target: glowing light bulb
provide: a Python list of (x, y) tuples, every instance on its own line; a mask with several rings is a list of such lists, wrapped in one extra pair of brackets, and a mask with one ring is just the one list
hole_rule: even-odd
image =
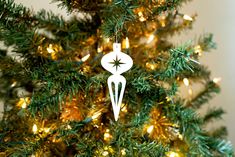
[(191, 88), (187, 90), (189, 91), (188, 92), (191, 97), (193, 94), (193, 90)]
[(188, 79), (186, 78), (184, 78), (183, 81), (185, 85), (185, 86), (189, 86), (189, 84), (190, 84)]
[(104, 134), (104, 140), (107, 141), (111, 140), (112, 138), (112, 136), (109, 132), (111, 131), (108, 129), (106, 129), (106, 132)]
[(202, 56), (202, 49), (200, 45), (198, 45), (194, 47), (194, 51), (197, 55), (198, 53), (198, 56)]
[(147, 131), (150, 135), (151, 134), (154, 128), (154, 126), (152, 125), (148, 127)]
[(53, 48), (53, 45), (51, 44), (49, 44), (49, 47), (47, 49), (48, 53), (52, 53), (55, 52)]
[(167, 155), (167, 157), (180, 157), (178, 153), (174, 152), (170, 151), (172, 152), (168, 152)]
[(105, 141), (109, 140), (110, 136), (111, 137), (110, 133), (106, 132), (105, 134), (104, 132), (104, 139)]
[(121, 150), (121, 155), (125, 156), (126, 154), (126, 150), (124, 149)]
[(157, 64), (155, 63), (153, 63), (147, 62), (146, 65), (147, 68), (153, 70), (155, 70), (157, 68)]
[(91, 117), (93, 120), (98, 118), (101, 114), (101, 112), (99, 110), (97, 113), (96, 111), (92, 117)]
[(43, 129), (45, 133), (49, 133), (50, 129), (51, 128), (45, 128)]
[(17, 83), (15, 80), (11, 85), (11, 87), (15, 87)]
[(143, 12), (139, 11), (141, 12), (138, 12), (139, 20), (142, 22), (146, 21), (146, 19), (143, 15)]
[(121, 110), (123, 112), (127, 113), (128, 111), (126, 106), (123, 106)]
[(91, 54), (88, 54), (82, 58), (81, 61), (84, 62), (89, 59), (90, 55)]
[(24, 109), (27, 107), (27, 103), (24, 101), (21, 107)]
[(155, 37), (154, 34), (151, 34), (148, 39), (147, 42), (148, 44), (152, 42), (153, 41)]
[(109, 152), (107, 151), (105, 151), (101, 154), (104, 156), (108, 156), (109, 154)]
[(222, 78), (218, 77), (219, 78), (214, 78), (213, 81), (216, 85), (217, 84), (221, 82)]
[(66, 128), (69, 130), (71, 130), (73, 128), (69, 125), (68, 124)]
[(97, 52), (100, 53), (103, 51), (103, 47), (101, 46), (97, 48)]
[(37, 125), (35, 123), (32, 128), (33, 133), (36, 134), (38, 130)]
[(28, 97), (24, 98), (20, 98), (20, 99), (17, 104), (17, 106), (22, 108), (23, 109), (27, 108), (27, 107), (30, 102), (30, 98)]
[(183, 15), (183, 19), (189, 21), (193, 21), (193, 18), (188, 15), (184, 14), (186, 15)]
[(130, 46), (129, 39), (130, 38), (126, 37), (126, 42), (125, 40), (126, 45), (126, 49), (128, 49)]

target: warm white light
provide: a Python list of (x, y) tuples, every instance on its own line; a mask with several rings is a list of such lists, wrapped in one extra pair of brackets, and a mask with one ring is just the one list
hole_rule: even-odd
[(126, 155), (126, 150), (124, 149), (121, 150), (121, 155)]
[(127, 50), (130, 46), (129, 39), (130, 38), (126, 37), (126, 42), (125, 40), (126, 44), (126, 48)]
[(221, 82), (222, 78), (218, 77), (219, 78), (214, 78), (213, 81), (216, 85), (217, 84)]
[(101, 154), (104, 156), (108, 156), (109, 154), (109, 152), (107, 151), (105, 151)]
[(89, 59), (90, 55), (91, 54), (88, 54), (81, 59), (82, 61), (83, 62), (84, 62)]
[(37, 125), (35, 123), (32, 128), (33, 133), (36, 134), (38, 130)]
[(186, 78), (184, 78), (183, 81), (185, 85), (185, 86), (189, 86), (189, 80)]
[(25, 109), (27, 106), (27, 105), (26, 101), (24, 101), (21, 107), (21, 108)]
[(96, 111), (92, 117), (91, 117), (93, 120), (98, 118), (101, 114), (101, 112), (99, 110), (97, 113)]
[(111, 135), (107, 132), (105, 133), (104, 134), (104, 138), (105, 140), (111, 137)]
[(16, 86), (17, 82), (15, 81), (11, 84), (11, 88), (12, 87)]
[(50, 129), (51, 128), (44, 128), (44, 132), (47, 133), (49, 133)]
[(103, 51), (103, 47), (101, 46), (97, 48), (97, 52), (100, 53)]
[(126, 113), (127, 111), (128, 113), (127, 108), (126, 106), (125, 106), (123, 107), (122, 107), (121, 111)]
[(144, 18), (143, 13), (140, 11), (139, 13), (138, 11), (139, 19), (141, 22), (146, 21), (146, 18)]
[(193, 18), (188, 15), (184, 15), (183, 18), (185, 20), (189, 21), (193, 21)]
[(151, 34), (148, 39), (147, 42), (148, 44), (152, 42), (153, 41), (155, 36), (152, 34)]
[(152, 130), (153, 132), (154, 126), (152, 125), (148, 127), (147, 131), (150, 135), (151, 134)]
[(170, 152), (168, 156), (169, 157), (179, 157), (179, 155), (178, 154), (174, 152)]
[(202, 56), (202, 49), (200, 45), (198, 45), (194, 47), (194, 51), (197, 55), (198, 53), (198, 56)]
[(67, 129), (70, 130), (73, 128), (69, 125), (67, 125)]
[(188, 92), (191, 97), (193, 94), (193, 90), (191, 88), (187, 90), (189, 91)]
[(48, 53), (53, 53), (54, 51), (52, 44), (49, 44), (49, 47), (47, 49)]

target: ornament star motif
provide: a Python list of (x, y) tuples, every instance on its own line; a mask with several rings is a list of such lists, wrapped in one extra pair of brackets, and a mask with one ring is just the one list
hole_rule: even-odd
[(116, 68), (117, 71), (120, 66), (121, 68), (121, 64), (126, 64), (120, 61), (122, 60), (117, 58), (119, 57), (117, 55), (115, 59), (113, 59), (113, 61), (108, 63), (113, 64), (113, 67), (117, 67)]

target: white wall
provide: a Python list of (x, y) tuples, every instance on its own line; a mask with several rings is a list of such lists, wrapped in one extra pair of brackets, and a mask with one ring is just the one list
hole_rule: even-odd
[(186, 35), (182, 35), (180, 39), (185, 42), (188, 39), (193, 38), (201, 33), (208, 32), (212, 32), (218, 45), (218, 49), (210, 53), (206, 53), (201, 60), (202, 64), (208, 65), (209, 68), (212, 72), (212, 77), (222, 77), (221, 87), (223, 91), (210, 102), (210, 107), (215, 106), (220, 106), (224, 108), (227, 113), (224, 117), (222, 123), (228, 127), (229, 133), (229, 138), (235, 146), (235, 94), (235, 84), (234, 80), (235, 76), (235, 48), (234, 50), (235, 42), (234, 38), (235, 34), (235, 0), (194, 0), (194, 2), (190, 3), (183, 8), (183, 12), (189, 14), (196, 12), (198, 15), (197, 20), (192, 31), (191, 31)]
[[(214, 33), (216, 41), (218, 44), (218, 49), (213, 52), (214, 53), (206, 54), (202, 57), (202, 63), (208, 65), (212, 72), (212, 77), (222, 77), (223, 80), (221, 84), (222, 88), (222, 93), (210, 102), (210, 106), (216, 105), (217, 106), (222, 106), (227, 112), (223, 122), (228, 127), (229, 131), (229, 138), (235, 146), (235, 123), (234, 125), (235, 117), (235, 84), (233, 79), (235, 78), (235, 60), (235, 50), (233, 49), (235, 44), (234, 40), (235, 32), (235, 0), (195, 0), (191, 3), (184, 7), (183, 12), (189, 14), (196, 13), (198, 14), (198, 18), (193, 30), (185, 35), (180, 36), (179, 39), (183, 42), (189, 39), (193, 39), (201, 33), (210, 32)], [(48, 9), (52, 9), (56, 13), (66, 15), (66, 11), (57, 8), (55, 4), (49, 4), (48, 0), (16, 0), (16, 2), (21, 2), (30, 7), (33, 6), (34, 10), (38, 10), (41, 8)]]

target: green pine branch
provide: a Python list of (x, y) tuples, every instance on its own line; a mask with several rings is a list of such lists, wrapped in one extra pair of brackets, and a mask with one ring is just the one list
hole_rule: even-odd
[(218, 128), (209, 132), (212, 137), (219, 138), (225, 138), (228, 134), (227, 128), (224, 126), (222, 126)]
[(210, 110), (206, 113), (207, 114), (203, 116), (203, 119), (204, 123), (207, 123), (213, 120), (222, 119), (222, 115), (226, 113), (225, 112), (222, 108), (215, 108)]
[[(50, 115), (50, 113), (54, 113), (58, 114), (60, 105), (67, 96), (75, 96), (78, 92), (79, 91), (85, 92), (86, 78), (85, 76), (78, 72), (79, 66), (70, 62), (54, 62), (46, 64), (44, 66), (34, 70), (31, 75), (34, 81), (41, 86), (37, 89), (35, 89), (32, 98), (32, 100), (29, 106), (29, 109), (32, 113), (34, 115), (38, 112), (40, 112), (44, 116)], [(56, 70), (61, 69), (58, 71)]]
[(169, 50), (169, 55), (170, 55), (168, 60), (166, 64), (166, 68), (161, 74), (157, 74), (156, 76), (160, 75), (160, 79), (165, 80), (175, 78), (181, 73), (185, 71), (194, 71), (193, 68), (194, 61), (190, 58), (190, 56), (192, 53), (192, 51), (191, 50), (187, 50), (187, 46), (183, 46), (181, 47)]
[(210, 81), (205, 84), (205, 89), (198, 94), (189, 102), (188, 102), (187, 106), (197, 109), (199, 108), (210, 100), (214, 95), (215, 94), (216, 94), (220, 92), (220, 88), (217, 84), (212, 81)]

